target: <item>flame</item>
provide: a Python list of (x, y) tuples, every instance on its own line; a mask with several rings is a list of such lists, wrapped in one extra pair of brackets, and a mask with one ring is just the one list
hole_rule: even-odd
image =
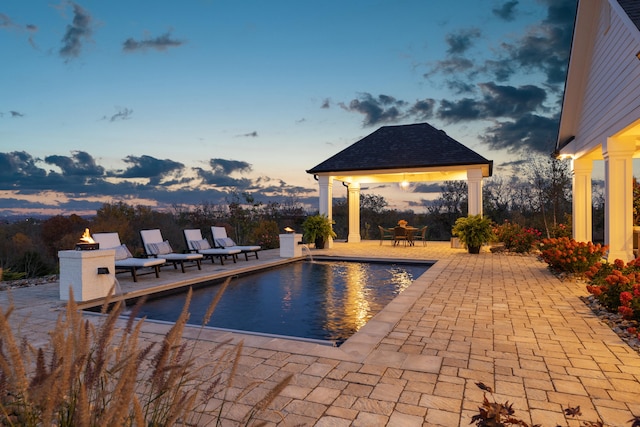
[(95, 242), (90, 235), (89, 228), (86, 228), (81, 238), (80, 237), (80, 242), (89, 243), (95, 243)]

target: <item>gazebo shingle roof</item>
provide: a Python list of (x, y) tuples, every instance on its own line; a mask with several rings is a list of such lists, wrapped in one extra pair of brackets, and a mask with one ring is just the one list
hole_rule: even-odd
[(306, 172), (312, 174), (333, 172), (350, 171), (421, 168), (430, 167), (470, 165), (489, 165), (489, 175), (491, 175), (492, 162), (450, 137), (443, 131), (437, 129), (426, 123), (392, 126), (384, 126), (309, 170)]

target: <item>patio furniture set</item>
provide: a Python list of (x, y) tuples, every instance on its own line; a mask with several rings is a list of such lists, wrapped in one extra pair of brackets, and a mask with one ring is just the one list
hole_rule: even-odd
[(100, 244), (100, 249), (115, 249), (115, 265), (116, 273), (131, 272), (134, 282), (138, 281), (139, 270), (147, 268), (159, 278), (160, 267), (171, 263), (176, 270), (180, 266), (182, 273), (185, 273), (185, 267), (194, 266), (200, 270), (202, 259), (210, 258), (213, 263), (217, 257), (222, 265), (229, 258), (236, 262), (239, 254), (244, 254), (245, 260), (252, 256), (258, 259), (258, 253), (262, 248), (257, 245), (238, 245), (228, 237), (224, 227), (211, 227), (212, 237), (212, 245), (207, 238), (203, 237), (200, 229), (185, 229), (183, 232), (188, 251), (183, 253), (174, 252), (169, 241), (164, 239), (159, 229), (140, 230), (140, 236), (145, 252), (145, 258), (135, 258), (125, 244), (121, 244), (118, 232), (93, 233), (92, 237), (94, 241)]
[(420, 228), (407, 225), (405, 226), (397, 226), (389, 228), (378, 226), (380, 234), (380, 245), (382, 245), (383, 241), (387, 240), (391, 241), (393, 246), (398, 246), (402, 243), (406, 246), (415, 246), (415, 241), (422, 241), (423, 246), (427, 246), (426, 232), (428, 227), (424, 226)]

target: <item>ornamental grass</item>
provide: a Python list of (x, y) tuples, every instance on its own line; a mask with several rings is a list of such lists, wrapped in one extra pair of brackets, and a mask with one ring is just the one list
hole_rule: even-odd
[[(189, 314), (190, 291), (179, 318), (159, 343), (150, 343), (141, 337), (143, 321), (135, 318), (137, 310), (133, 309), (125, 325), (121, 326), (122, 302), (105, 301), (100, 319), (83, 317), (71, 295), (65, 312), (60, 315), (46, 345), (36, 349), (27, 339), (16, 336), (10, 323), (13, 306), (0, 312), (0, 424), (12, 426), (159, 426), (220, 424), (227, 413), (234, 411), (234, 424), (247, 425), (264, 410), (291, 380), (289, 375), (264, 394), (263, 398), (249, 408), (240, 399), (259, 385), (255, 382), (239, 387), (234, 384), (243, 344), (226, 343), (201, 345), (198, 338), (187, 342), (182, 336)], [(227, 281), (209, 306), (206, 317), (210, 317), (226, 286)], [(237, 416), (238, 407), (245, 412), (243, 416)]]

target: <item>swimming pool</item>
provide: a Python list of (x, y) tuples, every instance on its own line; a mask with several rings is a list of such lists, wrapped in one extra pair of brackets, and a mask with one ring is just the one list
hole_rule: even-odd
[[(429, 268), (428, 264), (411, 264), (343, 261), (300, 261), (233, 279), (219, 303), (207, 326), (249, 332), (325, 341), (338, 345), (347, 339)], [(183, 307), (186, 295), (176, 294), (147, 301), (142, 307), (138, 315), (152, 320), (175, 321)], [(194, 289), (190, 309), (190, 324), (201, 325), (204, 315), (220, 284)]]

